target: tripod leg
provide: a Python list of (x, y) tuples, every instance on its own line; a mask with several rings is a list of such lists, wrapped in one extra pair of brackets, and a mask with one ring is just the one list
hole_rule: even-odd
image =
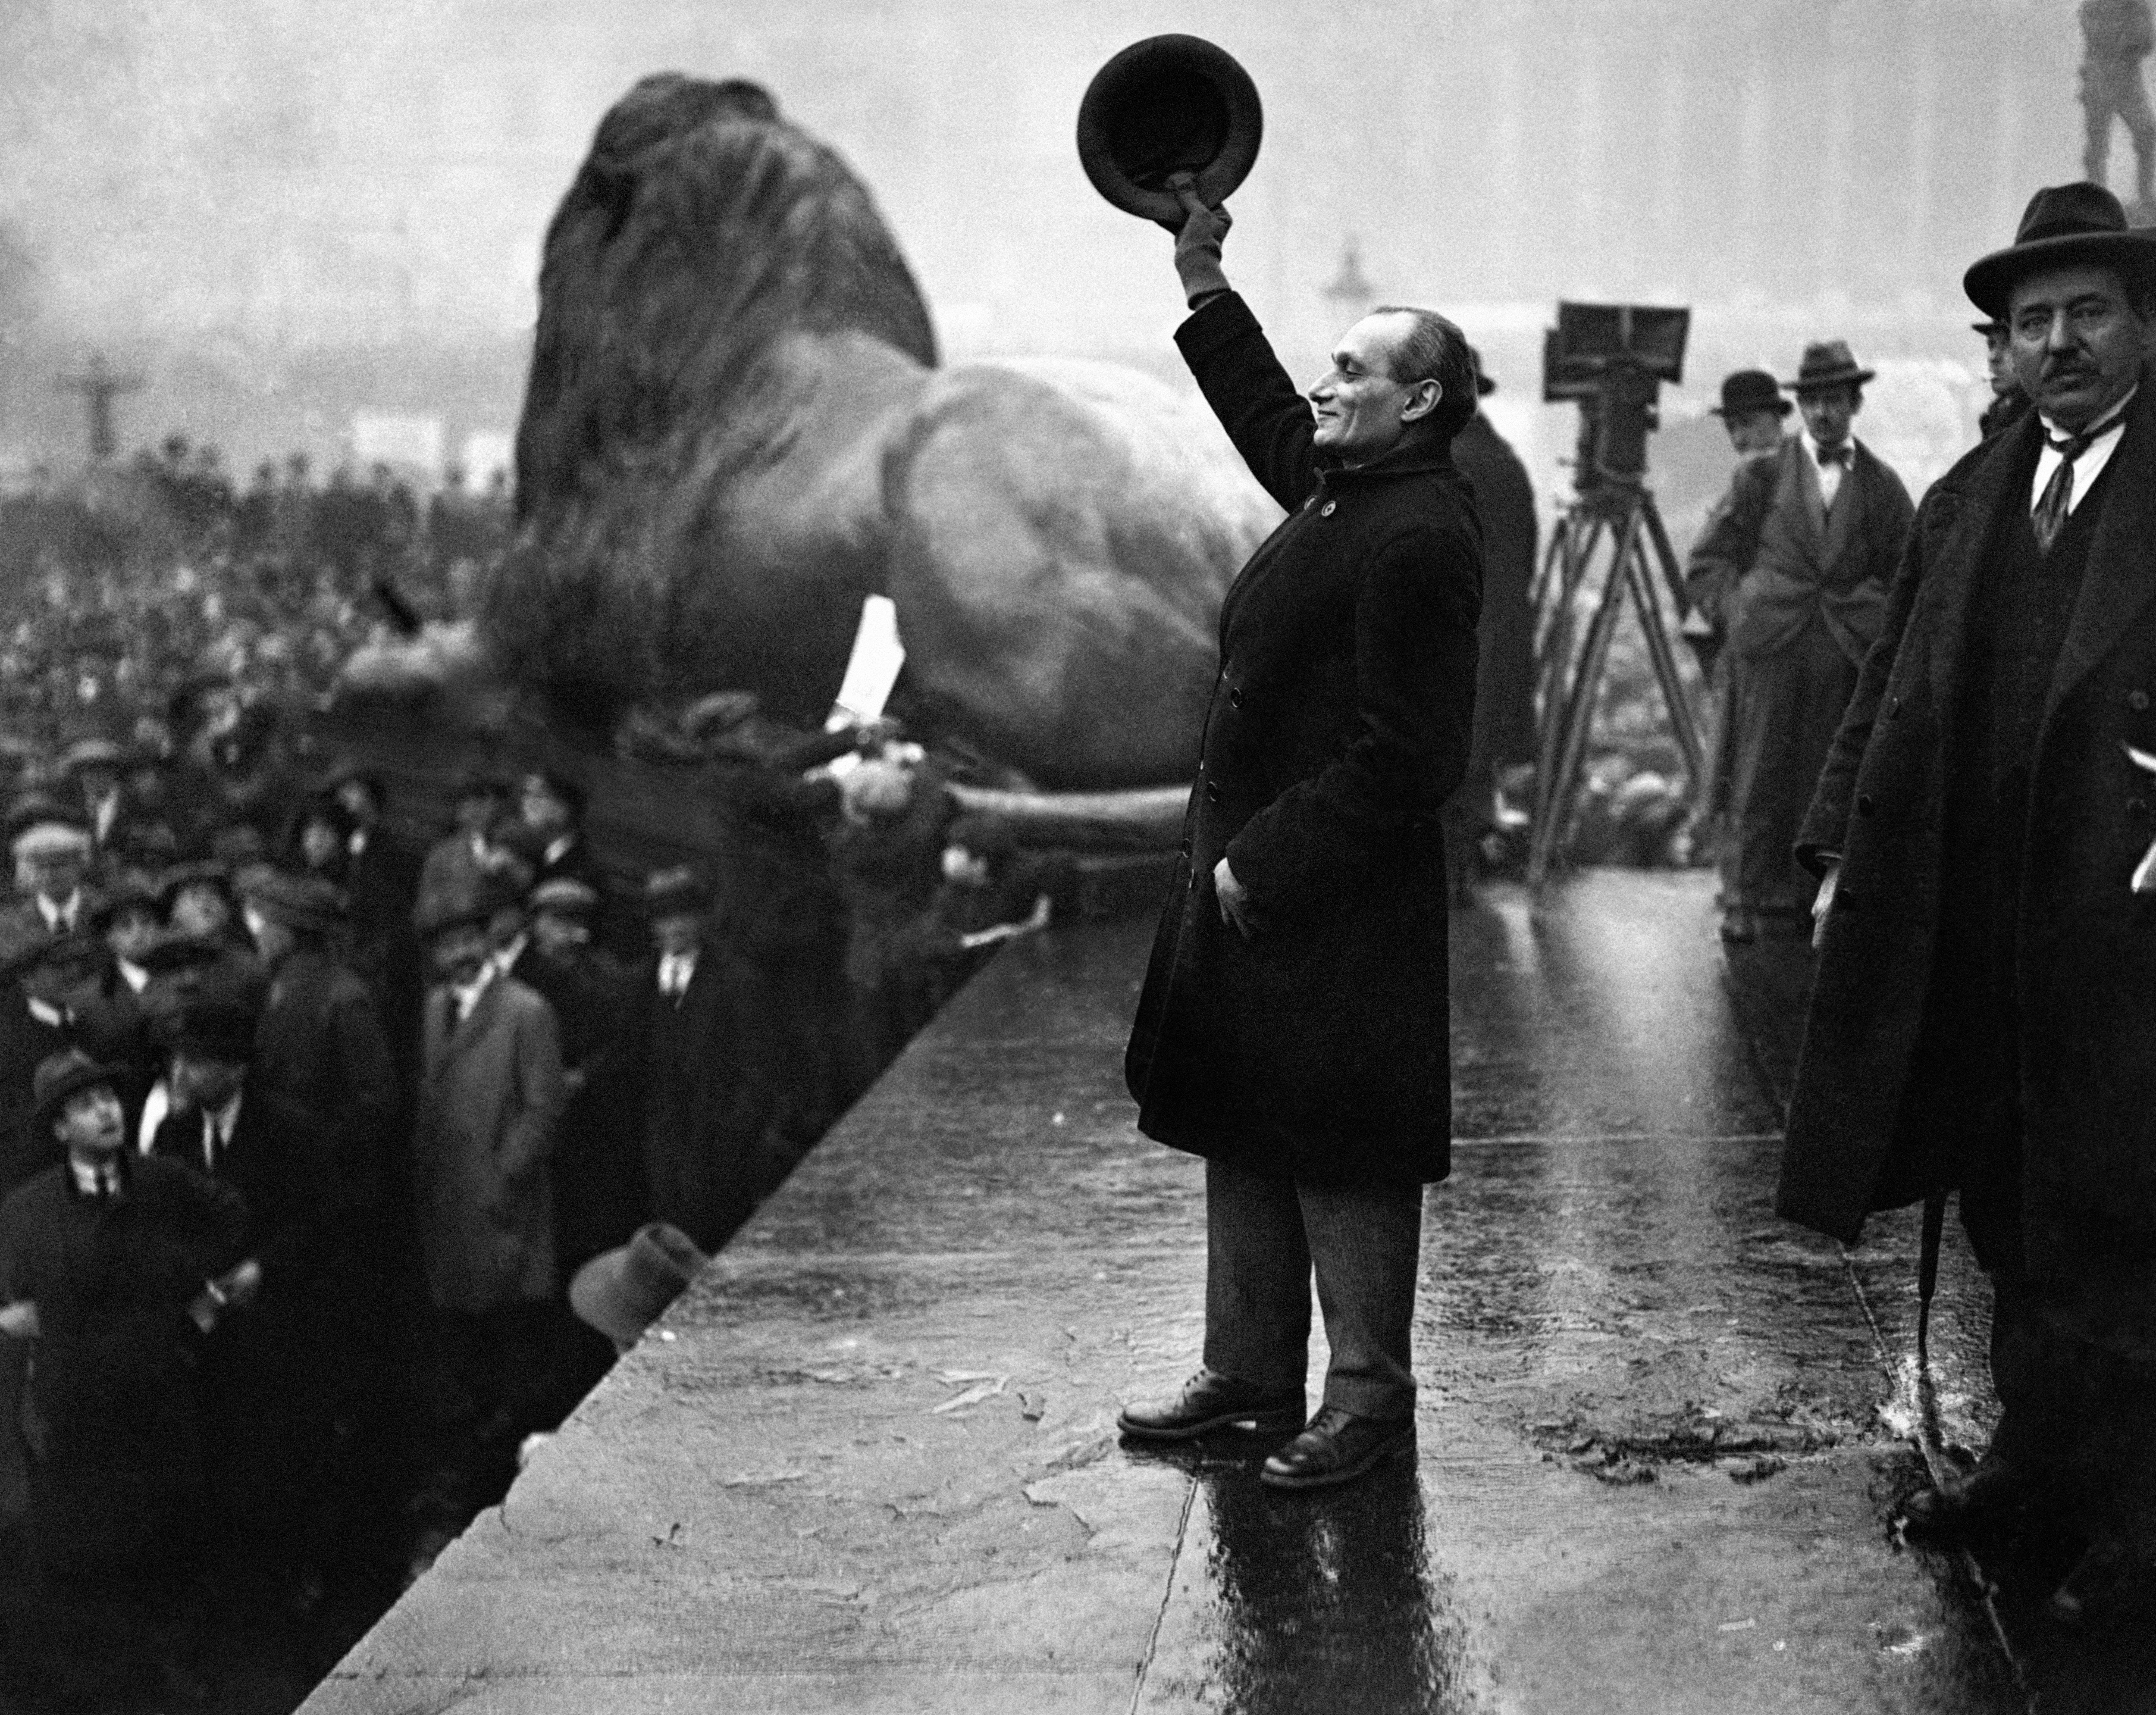
[(1690, 612), (1691, 603), (1684, 588), (1677, 560), (1651, 490), (1641, 490), (1640, 502), (1650, 540), (1666, 583), (1671, 594), (1680, 621)]
[(1538, 886), (1552, 865), (1558, 843), (1568, 824), (1593, 721), (1594, 710), (1628, 583), (1626, 568), (1636, 539), (1636, 517), (1628, 516), (1625, 527), (1617, 534), (1602, 593), (1554, 733), (1546, 722), (1545, 738), (1555, 737), (1555, 756), (1546, 789), (1538, 780), (1539, 812), (1530, 850), (1530, 883)]
[(1668, 708), (1672, 730), (1687, 770), (1687, 797), (1696, 796), (1704, 776), (1704, 753), (1692, 710), (1680, 675), (1676, 658), (1645, 558), (1644, 546), (1635, 535), (1635, 551), (1626, 568), (1635, 608), (1653, 668)]
[(1528, 867), (1530, 889), (1539, 889), (1549, 866), (1558, 760), (1568, 707), (1566, 689), (1572, 671), (1576, 597), (1602, 526), (1599, 518), (1582, 519), (1575, 514), (1561, 521), (1563, 551), (1538, 675), (1537, 768)]

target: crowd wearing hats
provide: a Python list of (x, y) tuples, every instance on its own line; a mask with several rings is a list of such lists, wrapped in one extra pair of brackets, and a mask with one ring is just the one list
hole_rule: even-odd
[[(739, 698), (701, 714), (699, 758), (731, 830), (724, 864), (666, 864), (632, 882), (590, 850), (588, 782), (561, 768), (475, 768), (446, 791), (453, 824), (423, 850), (381, 776), (316, 757), (244, 683), (206, 675), (166, 702), (178, 762), (84, 717), (32, 748), (5, 823), (13, 887), (0, 902), (0, 1420), (40, 1424), (31, 1452), (0, 1439), (0, 1527), (19, 1513), (42, 1589), (132, 1592), (126, 1627), (156, 1642), (135, 1669), (190, 1684), (182, 1616), (207, 1584), (308, 1625), (367, 1579), (385, 1596), (506, 1483), (521, 1441), (556, 1421), (995, 944), (1043, 926), (1069, 881), (993, 816), (957, 814), (942, 761), (891, 737), (793, 733)], [(118, 1268), (115, 1246), (146, 1245), (158, 1260), (127, 1280), (131, 1343), (90, 1337), (85, 1274), (54, 1270), (38, 1226), (59, 1208), (105, 1248), (65, 1253)], [(155, 1396), (144, 1437), (105, 1437), (91, 1400)], [(90, 1562), (71, 1550), (94, 1495), (104, 1544)], [(99, 1110), (95, 1138), (60, 1122), (76, 1099)], [(101, 1394), (59, 1381), (111, 1366)]]

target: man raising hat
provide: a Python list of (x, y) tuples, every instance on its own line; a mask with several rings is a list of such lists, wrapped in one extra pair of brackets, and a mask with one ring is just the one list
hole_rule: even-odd
[(2156, 1581), (2156, 1055), (2148, 1051), (2156, 973), (2156, 398), (2143, 358), (2156, 306), (2156, 234), (2129, 229), (2115, 197), (2086, 182), (2039, 192), (2012, 245), (1972, 265), (1964, 285), (1980, 311), (2005, 321), (2033, 413), (1964, 457), (1927, 495), (1871, 655), (1801, 829), (1799, 857), (1822, 876), (1819, 972), (1790, 1111), (1778, 1208), (1788, 1217), (1852, 1242), (1868, 1213), (1959, 1189), (1961, 1219), (1995, 1289), (1992, 1367), (2003, 1416), (1981, 1462), (1910, 1504), (1912, 1528), (1945, 1534), (2000, 1524), (2035, 1508), (2079, 1528), (2089, 1553), (2052, 1599), (2061, 1619), (2149, 1599)]
[(1872, 371), (1860, 367), (1845, 341), (1810, 345), (1792, 383), (1804, 428), (1768, 455), (1740, 465), (1726, 501), (1711, 517), (1689, 557), (1686, 585), (1707, 622), (1726, 634), (1729, 666), (1728, 798), (1734, 868), (1725, 868), (1724, 938), (1737, 942), (1755, 938), (1763, 920), (1799, 930), (1815, 887), (1791, 858), (1797, 828), (1879, 622), (1888, 579), (1900, 553), (1913, 508), (1898, 477), (1850, 434)]

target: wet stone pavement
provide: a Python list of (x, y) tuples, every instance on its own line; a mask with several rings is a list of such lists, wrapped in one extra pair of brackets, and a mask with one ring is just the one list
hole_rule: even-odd
[(1342, 1491), (1282, 1497), (1256, 1481), (1265, 1444), (1235, 1434), (1168, 1453), (1121, 1444), (1111, 1423), (1121, 1399), (1174, 1385), (1198, 1353), (1203, 1262), (1200, 1165), (1136, 1136), (1119, 1060), (1151, 926), (1078, 927), (1010, 947), (943, 1013), (533, 1462), (315, 1693), (309, 1711), (1103, 1712), (1958, 1712), (2133, 1708), (2155, 1681), (2126, 1647), (2063, 1646), (2033, 1619), (2042, 1574), (1902, 1546), (1892, 1511), (1932, 1461), (1984, 1443), (1985, 1291), (1951, 1230), (1927, 1371), (1916, 1365), (1915, 1215), (1880, 1221), (1855, 1253), (1778, 1222), (1768, 1207), (1806, 956), (1792, 942), (1722, 960), (1707, 877), (1607, 871), (1573, 879), (1538, 913), (1503, 889), (1455, 921), (1455, 1174), (1429, 1200), (1418, 1336), (1419, 1453)]

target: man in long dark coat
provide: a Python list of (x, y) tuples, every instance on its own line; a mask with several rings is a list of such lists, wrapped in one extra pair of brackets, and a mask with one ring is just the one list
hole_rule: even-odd
[(324, 1386), (323, 1322), (317, 1286), (331, 1223), (327, 1177), (313, 1119), (277, 1094), (252, 1084), (258, 1021), (250, 1008), (210, 999), (182, 1012), (172, 1042), (175, 1106), (157, 1129), (150, 1152), (237, 1193), (249, 1212), (240, 1261), (222, 1281), (217, 1315), (203, 1347), (199, 1379), (209, 1488), (222, 1547), (280, 1584), (280, 1594), (303, 1603), (317, 1599), (328, 1543), (326, 1467), (331, 1412)]
[(2134, 753), (2156, 750), (2156, 395), (2143, 353), (2156, 308), (2156, 237), (2128, 231), (2117, 199), (2085, 183), (2039, 193), (2012, 247), (1978, 262), (1964, 283), (1980, 310), (2006, 320), (2035, 413), (1966, 455), (1927, 496), (1872, 651), (1803, 828), (1799, 855), (1822, 875), (1821, 962), (1793, 1101), (1778, 1207), (1784, 1214), (1850, 1242), (1867, 1214), (1958, 1187), (1963, 1222), (1996, 1288), (1992, 1363), (2004, 1416), (1975, 1471), (1912, 1504), (1913, 1525), (1949, 1531), (2003, 1519), (2037, 1499), (2082, 1522), (2091, 1553), (2053, 1600), (2066, 1618), (2150, 1578), (2156, 1555), (2156, 779)]
[(745, 973), (735, 954), (711, 932), (711, 891), (699, 875), (682, 866), (655, 871), (647, 879), (644, 901), (654, 952), (637, 975), (626, 1015), (620, 1075), (639, 1106), (649, 1217), (681, 1228), (701, 1249), (716, 1249), (748, 1217), (759, 1194), (755, 1092), (744, 1089), (739, 1063), (737, 1015)]
[[(1533, 585), (1538, 528), (1532, 488), (1525, 465), (1480, 410), (1455, 437), (1452, 457), (1471, 485), (1484, 535), (1486, 573), (1479, 626), (1479, 655), (1472, 747), (1466, 782), (1445, 808), (1448, 870), (1455, 902), (1465, 903), (1472, 890), (1475, 843), (1496, 825), (1496, 802), (1501, 770), (1533, 761), (1536, 755)], [(1482, 369), (1476, 358), (1478, 398), (1496, 391), (1496, 384)]]
[(1738, 466), (1727, 503), (1715, 511), (1689, 557), (1686, 587), (1706, 620), (1725, 634), (1731, 673), (1730, 804), (1738, 850), (1722, 932), (1737, 942), (1756, 938), (1763, 918), (1798, 925), (1812, 899), (1813, 881), (1790, 858), (1799, 824), (1878, 626), (1888, 582), (1902, 550), (1913, 508), (1898, 477), (1849, 433), (1866, 383), (1876, 372), (1859, 367), (1845, 344), (1833, 341), (1809, 347), (1793, 383), (1804, 429), (1771, 456)]
[(1409, 1350), (1424, 1186), (1450, 1172), (1447, 893), (1440, 809), (1465, 776), (1474, 712), (1482, 547), (1472, 492), (1450, 458), (1451, 440), (1476, 408), (1474, 367), (1459, 329), (1426, 310), (1378, 310), (1347, 331), (1307, 398), (1298, 392), (1219, 265), (1226, 212), (1205, 209), (1184, 180), (1177, 263), (1194, 313), (1177, 336), (1199, 385), (1256, 476), (1291, 515), (1238, 575), (1220, 617), (1220, 665), (1177, 867), (1127, 1054), (1127, 1076), (1147, 1136), (1207, 1158), (1208, 1278), (1204, 1365), (1173, 1399), (1127, 1406), (1121, 1426), (1138, 1437), (1184, 1439), (1237, 1421), (1301, 1425), (1312, 1268), (1332, 1353), (1321, 1413), (1261, 1471), (1268, 1484), (1298, 1488), (1347, 1481), (1412, 1442), (1414, 1386)]
[(31, 1536), (35, 1564), (54, 1602), (53, 1620), (98, 1632), (90, 1648), (153, 1656), (175, 1689), (200, 1684), (172, 1658), (203, 1490), (202, 1446), (192, 1369), (201, 1327), (210, 1325), (242, 1253), (247, 1212), (238, 1194), (176, 1164), (131, 1151), (114, 1070), (72, 1049), (42, 1062), (35, 1076), (37, 1120), (64, 1156), (0, 1201), (0, 1336), (34, 1347), (33, 1380), (23, 1428), (30, 1445)]

